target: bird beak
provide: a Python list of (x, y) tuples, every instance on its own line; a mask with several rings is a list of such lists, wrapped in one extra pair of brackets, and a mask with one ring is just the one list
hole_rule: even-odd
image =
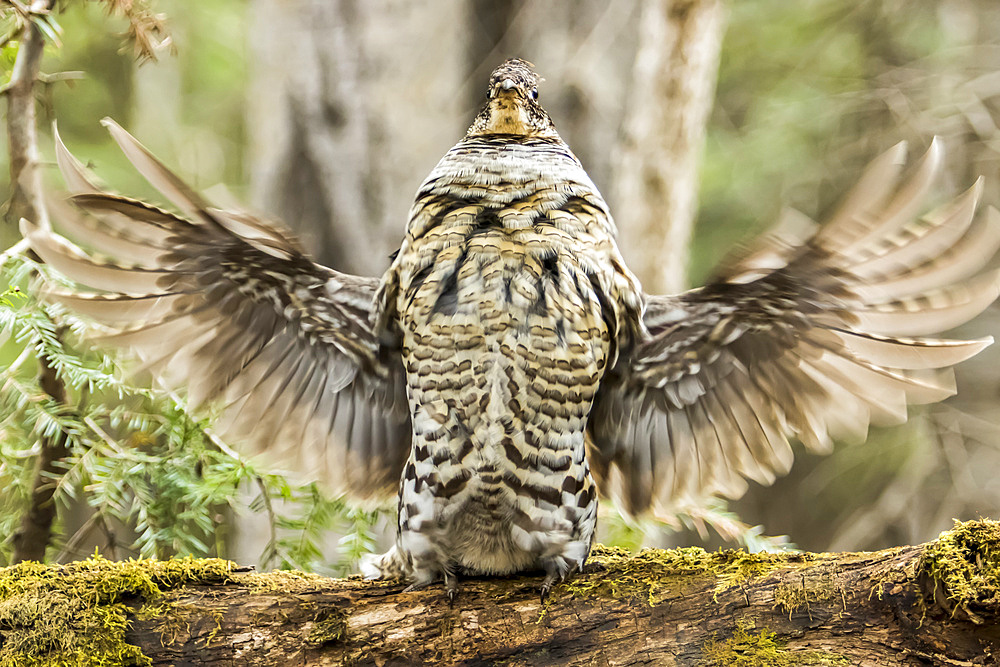
[(501, 86), (505, 91), (510, 90), (516, 86), (515, 82), (509, 78), (502, 81)]

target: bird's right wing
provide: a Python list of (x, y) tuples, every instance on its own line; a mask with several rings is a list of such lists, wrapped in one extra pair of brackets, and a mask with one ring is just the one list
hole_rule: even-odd
[(131, 350), (162, 384), (186, 390), (189, 407), (222, 406), (222, 416), (215, 428), (225, 440), (254, 452), (262, 451), (277, 466), (326, 483), (331, 490), (361, 499), (387, 497), (396, 490), (409, 449), (410, 430), (401, 357), (375, 334), (369, 320), (377, 280), (341, 274), (313, 262), (290, 234), (245, 214), (213, 209), (116, 123), (104, 121), (127, 157), (186, 217), (99, 190), (56, 135), (58, 163), (72, 195), (69, 203), (53, 202), (53, 217), (65, 232), (94, 251), (86, 252), (49, 230), (22, 220), (22, 231), (41, 259), (81, 287), (71, 290), (52, 288), (48, 295), (102, 326), (102, 341)]
[(727, 268), (709, 285), (678, 296), (649, 296), (644, 321), (649, 333), (606, 374), (588, 425), (592, 448), (587, 454), (600, 489), (628, 511), (670, 515), (674, 508), (711, 494), (741, 496), (748, 478), (767, 484), (789, 469), (794, 455), (788, 439), (796, 438), (815, 451), (828, 451), (832, 438), (850, 436), (863, 439), (870, 423), (898, 423), (906, 419), (906, 404), (935, 402), (955, 393), (950, 366), (978, 353), (991, 339), (964, 341), (914, 338), (941, 333), (976, 316), (1000, 294), (1000, 273), (982, 270), (1000, 249), (1000, 215), (994, 208), (974, 222), (981, 181), (959, 198), (922, 217), (916, 217), (942, 160), (937, 140), (907, 180), (897, 187), (905, 149), (900, 144), (875, 161), (829, 223), (811, 233), (771, 238)]

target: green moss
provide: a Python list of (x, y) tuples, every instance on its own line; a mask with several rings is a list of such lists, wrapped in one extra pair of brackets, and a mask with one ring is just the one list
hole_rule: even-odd
[(595, 545), (589, 562), (599, 565), (603, 571), (574, 577), (561, 586), (559, 590), (576, 597), (588, 597), (594, 595), (616, 598), (644, 598), (652, 606), (661, 596), (687, 587), (706, 577), (714, 577), (716, 594), (782, 567), (797, 566), (809, 561), (810, 555), (796, 554), (748, 553), (744, 551), (732, 550), (709, 552), (697, 547), (662, 550), (646, 549), (634, 555), (623, 549)]
[(925, 547), (918, 568), (918, 574), (930, 582), (935, 596), (940, 600), (947, 600), (953, 615), (960, 610), (972, 620), (978, 622), (977, 609), (1000, 609), (1000, 521), (971, 521), (966, 523), (956, 522), (954, 529), (942, 533), (940, 537)]
[(319, 647), (324, 645), (341, 641), (345, 639), (347, 634), (347, 614), (337, 609), (327, 608), (320, 613), (306, 632), (305, 641), (308, 646)]
[(3, 640), (0, 650), (0, 667), (66, 667), (80, 665), (144, 665), (150, 663), (138, 647), (125, 643), (125, 633), (129, 625), (126, 602), (155, 600), (164, 589), (191, 583), (220, 583), (230, 580), (234, 563), (217, 559), (194, 559), (110, 561), (96, 555), (83, 561), (62, 565), (46, 565), (30, 562), (0, 569), (0, 624)]
[(151, 631), (158, 634), (161, 645), (166, 645), (175, 642), (179, 636), (189, 633), (191, 625), (190, 620), (193, 615), (193, 611), (168, 602), (155, 602), (145, 604), (135, 612), (137, 618), (144, 621), (151, 621)]
[(724, 641), (719, 641), (715, 636), (702, 649), (704, 658), (700, 665), (704, 667), (847, 667), (850, 663), (846, 657), (822, 651), (800, 650), (790, 650), (777, 640), (775, 633), (763, 629), (759, 632), (754, 632), (753, 624), (745, 621), (738, 623), (735, 631), (731, 637)]
[[(251, 593), (290, 592), (313, 590), (318, 586), (330, 583), (329, 578), (314, 574), (290, 570), (281, 570), (264, 573), (254, 572), (239, 573), (233, 576), (232, 580), (237, 582), (249, 589)], [(374, 584), (384, 582), (370, 582)], [(396, 582), (387, 582), (391, 584)]]
[(790, 619), (793, 612), (804, 607), (808, 609), (810, 603), (829, 601), (842, 593), (833, 584), (833, 578), (813, 578), (804, 580), (799, 584), (789, 584), (781, 583), (776, 586), (774, 592), (775, 607), (780, 608), (787, 612)]

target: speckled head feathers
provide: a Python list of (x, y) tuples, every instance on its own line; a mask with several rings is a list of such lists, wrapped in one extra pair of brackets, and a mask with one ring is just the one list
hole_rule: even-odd
[(515, 57), (504, 62), (492, 72), (487, 92), (488, 102), (476, 118), (467, 135), (471, 137), (486, 135), (507, 135), (529, 137), (559, 138), (554, 126), (548, 115), (538, 102), (538, 84), (543, 80), (535, 72), (531, 63)]
[(534, 72), (532, 63), (521, 59), (514, 58), (506, 61), (496, 68), (492, 73), (487, 91), (487, 96), (492, 99), (502, 92), (511, 91), (525, 98), (537, 99), (537, 85), (543, 80)]

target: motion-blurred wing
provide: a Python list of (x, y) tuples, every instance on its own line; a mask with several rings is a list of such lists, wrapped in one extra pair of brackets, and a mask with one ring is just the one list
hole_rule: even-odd
[(676, 296), (649, 296), (644, 320), (650, 335), (609, 372), (596, 399), (589, 426), (591, 446), (588, 456), (602, 492), (616, 498), (625, 510), (669, 515), (672, 508), (713, 493), (736, 498), (746, 490), (746, 477), (767, 485), (790, 468), (793, 456), (788, 438), (795, 437), (812, 450), (828, 451), (832, 438), (865, 438), (869, 424), (899, 423), (906, 419), (906, 404), (936, 402), (954, 393), (951, 366), (981, 351), (992, 339), (968, 341), (902, 338), (939, 333), (965, 322), (990, 305), (1000, 292), (997, 272), (982, 270), (1000, 247), (1000, 213), (991, 208), (981, 220), (973, 222), (981, 181), (955, 200), (920, 218), (915, 217), (941, 163), (941, 147), (936, 140), (908, 179), (896, 187), (905, 151), (901, 144), (875, 160), (831, 220), (812, 235), (779, 234), (766, 238), (707, 286)]
[(246, 215), (211, 208), (117, 124), (104, 121), (127, 157), (187, 218), (129, 199), (100, 191), (57, 137), (57, 158), (75, 206), (53, 201), (55, 219), (67, 234), (96, 252), (85, 252), (62, 237), (22, 220), (22, 232), (45, 262), (83, 287), (77, 291), (52, 291), (49, 296), (102, 325), (101, 339), (132, 350), (165, 386), (186, 389), (191, 408), (220, 403), (225, 407), (218, 429), (224, 439), (267, 454), (277, 465), (329, 483), (331, 489), (365, 499), (394, 493), (409, 449), (410, 431), (402, 366), (398, 351), (384, 349), (368, 321), (377, 281), (339, 273), (312, 262), (290, 234)]

